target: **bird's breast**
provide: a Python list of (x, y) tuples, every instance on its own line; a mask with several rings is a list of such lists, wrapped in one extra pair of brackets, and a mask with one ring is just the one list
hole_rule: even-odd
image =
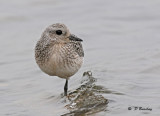
[(40, 68), (46, 73), (53, 76), (57, 76), (63, 78), (68, 78), (73, 75), (78, 71), (81, 66), (83, 62), (83, 57), (78, 54), (75, 50), (75, 49), (70, 46), (72, 45), (66, 46), (56, 45), (58, 46), (54, 46), (51, 53), (52, 53), (51, 56), (47, 62), (41, 67)]

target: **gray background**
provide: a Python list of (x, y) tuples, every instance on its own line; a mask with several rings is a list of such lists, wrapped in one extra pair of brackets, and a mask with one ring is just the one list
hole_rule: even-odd
[[(118, 95), (113, 92), (102, 95), (110, 100), (106, 111), (94, 115), (99, 116), (116, 116), (133, 116), (137, 115), (142, 116), (159, 116), (160, 114), (160, 0), (78, 0), (9, 0), (0, 0), (0, 116), (58, 116), (69, 111), (63, 107), (66, 105), (61, 100), (60, 94), (63, 93), (63, 88), (65, 80), (55, 77), (51, 77), (40, 71), (34, 60), (34, 49), (36, 42), (40, 37), (45, 28), (50, 25), (57, 22), (66, 24), (71, 32), (84, 40), (83, 44), (85, 52), (85, 58), (84, 63), (79, 72), (70, 79), (69, 84), (69, 90), (73, 90), (79, 86), (83, 72), (90, 70), (92, 71), (94, 77), (98, 79), (97, 84), (103, 86), (111, 91), (115, 91), (123, 95)], [(128, 111), (128, 106), (140, 106), (146, 108), (152, 108), (152, 111), (143, 111), (135, 110)]]

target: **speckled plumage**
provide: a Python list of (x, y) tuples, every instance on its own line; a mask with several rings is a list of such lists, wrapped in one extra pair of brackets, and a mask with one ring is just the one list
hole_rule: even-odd
[[(37, 43), (35, 49), (35, 56), (36, 62), (42, 71), (52, 76), (58, 76), (58, 77), (67, 79), (76, 73), (82, 65), (83, 61), (84, 54), (81, 42), (82, 40), (71, 34), (65, 25), (57, 23), (58, 24), (54, 24), (46, 28), (46, 29), (43, 33), (40, 39)], [(62, 34), (61, 35), (57, 35), (61, 32), (62, 30)]]

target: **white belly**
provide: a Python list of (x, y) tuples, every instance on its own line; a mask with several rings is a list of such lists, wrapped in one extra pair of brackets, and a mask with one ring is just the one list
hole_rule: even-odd
[(47, 73), (47, 74), (52, 76), (56, 76), (67, 79), (68, 78), (76, 73), (80, 68), (83, 62), (83, 57), (78, 57), (80, 56), (75, 57), (75, 59), (72, 59), (68, 58), (64, 60), (62, 57), (53, 55), (50, 59), (51, 60), (47, 61), (44, 65), (39, 66), (43, 72)]

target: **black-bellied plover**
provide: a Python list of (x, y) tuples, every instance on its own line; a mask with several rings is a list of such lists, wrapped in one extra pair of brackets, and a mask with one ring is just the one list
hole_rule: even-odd
[(51, 25), (48, 27), (46, 29), (42, 34), (40, 39), (37, 43), (35, 49), (35, 56), (36, 62), (42, 71), (46, 73), (51, 76), (58, 76), (58, 77), (66, 79), (66, 82), (64, 88), (64, 93), (65, 97), (67, 95), (68, 83), (68, 79), (77, 72), (80, 68), (83, 62), (84, 53), (81, 42), (83, 40), (70, 33), (66, 26), (63, 24), (57, 23), (52, 25)]

